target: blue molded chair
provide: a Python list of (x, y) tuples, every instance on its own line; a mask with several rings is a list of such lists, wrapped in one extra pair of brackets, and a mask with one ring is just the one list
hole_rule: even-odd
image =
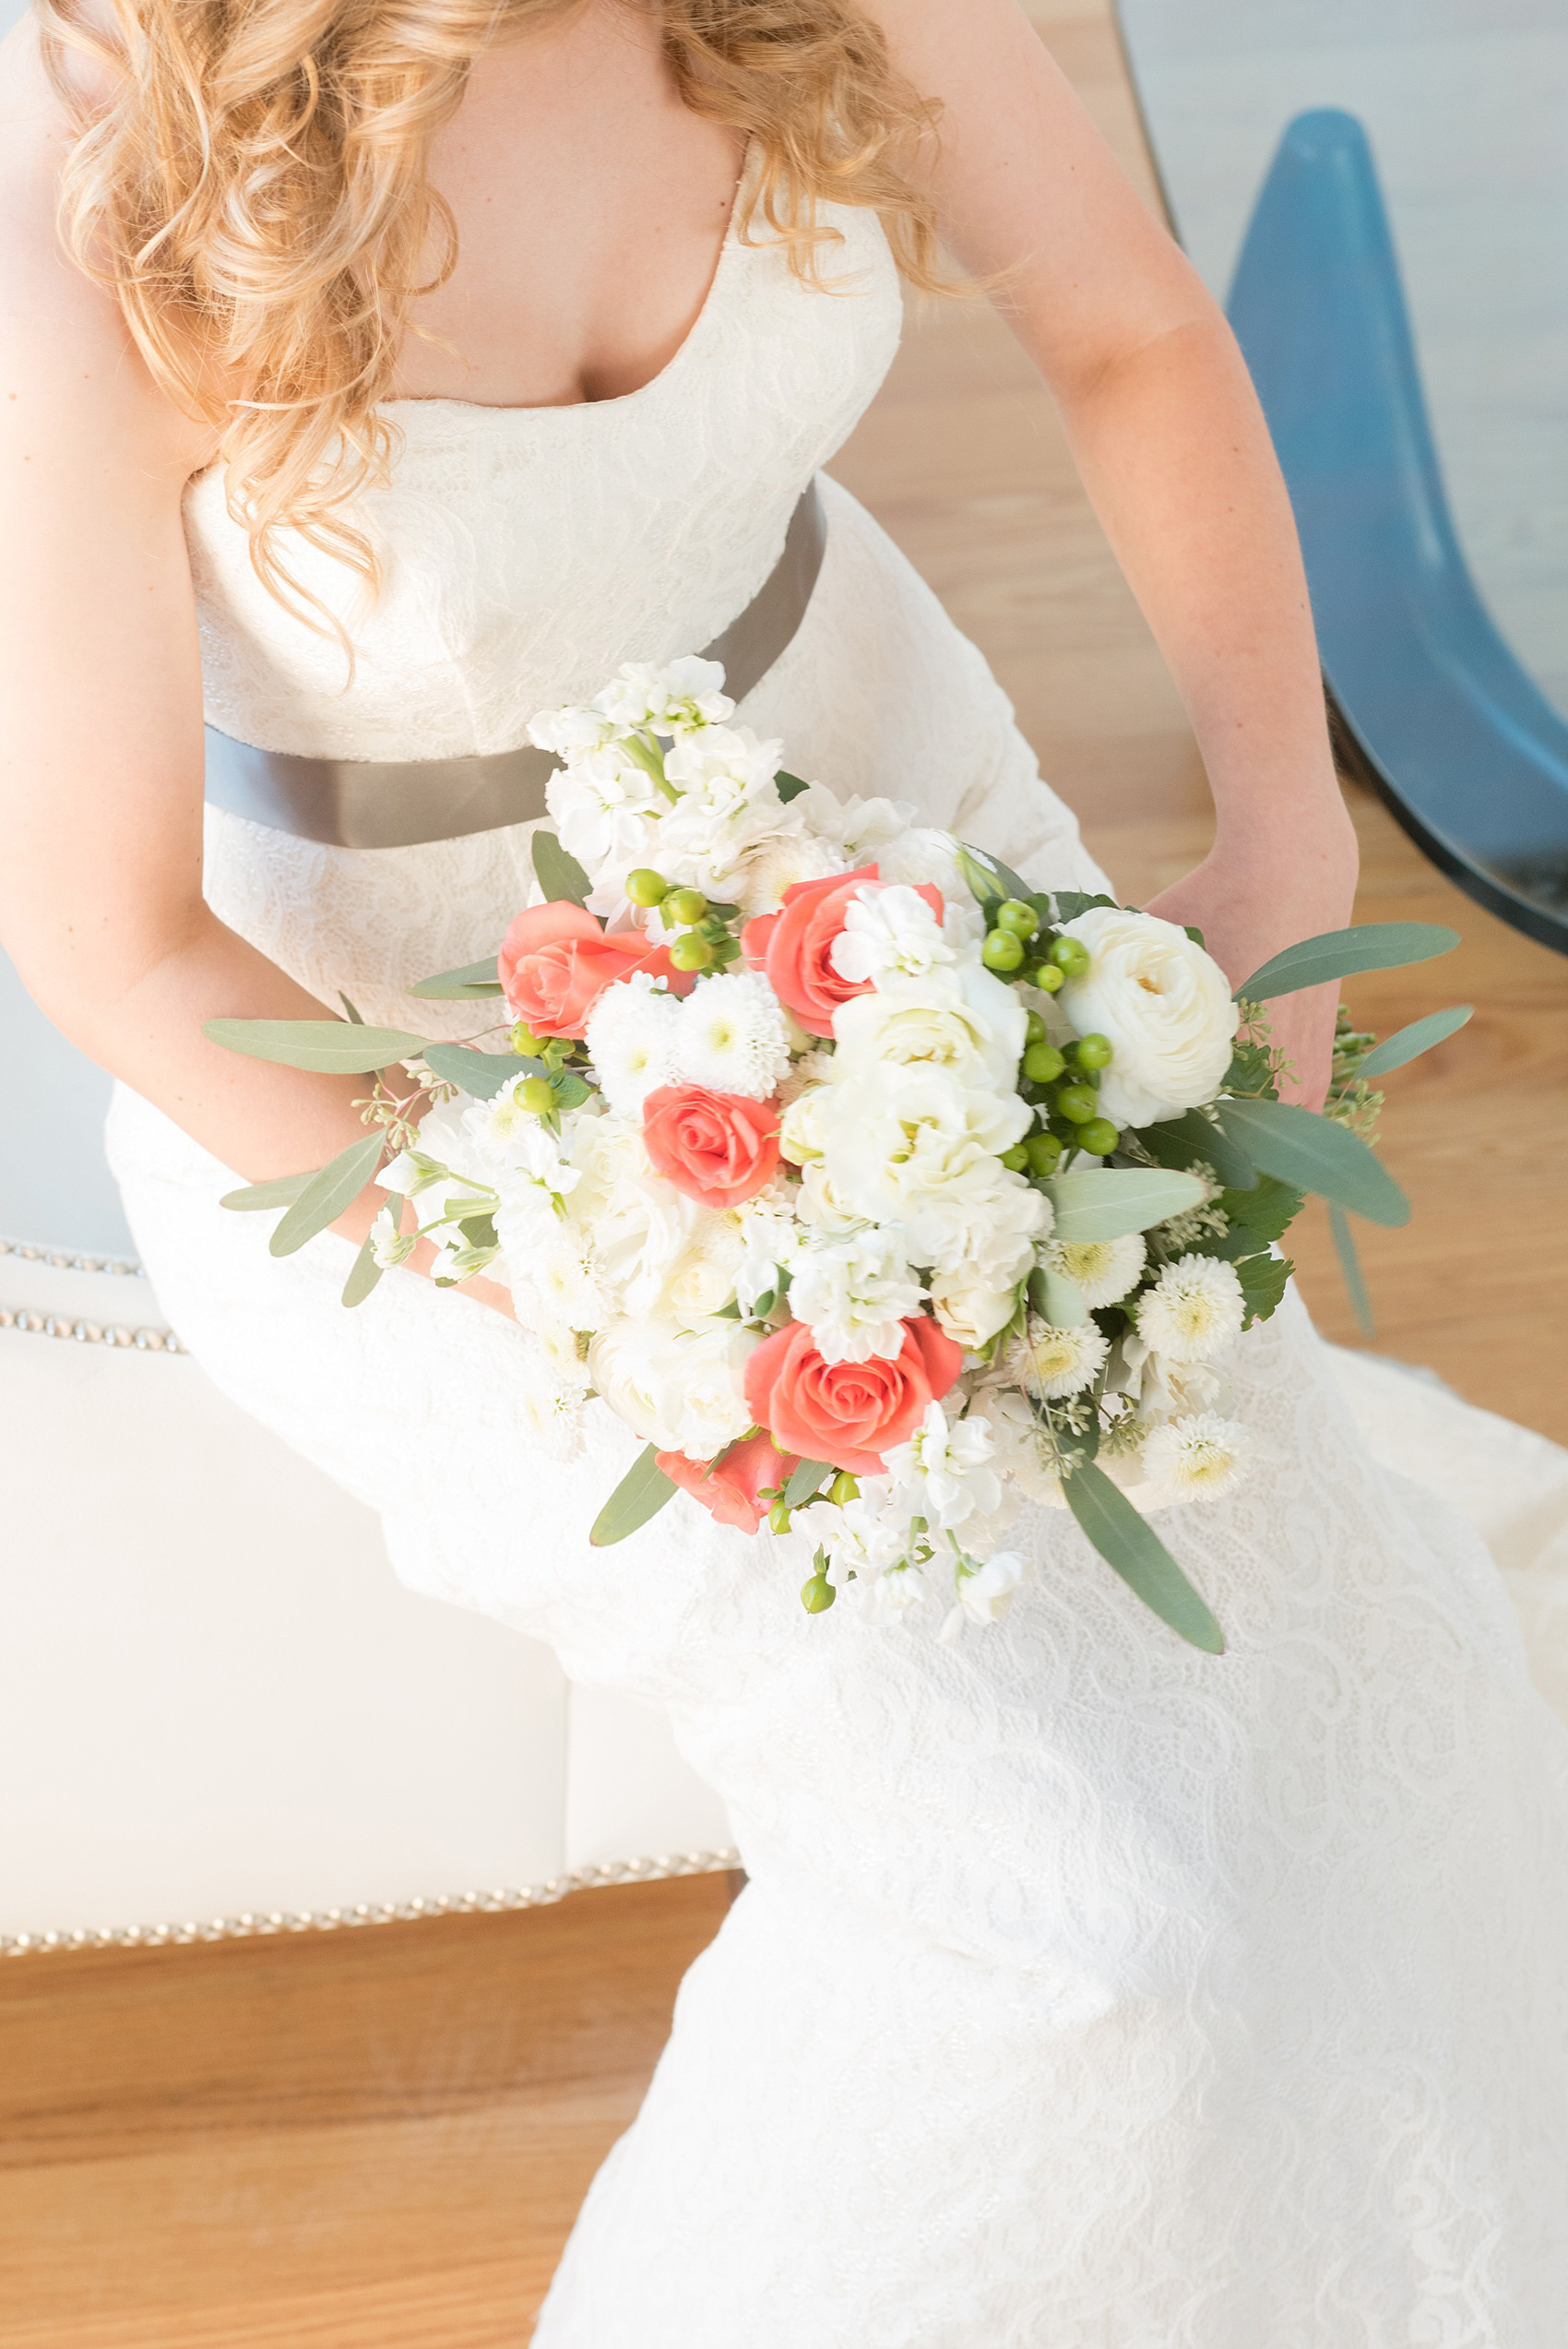
[(1360, 122), (1346, 113), (1323, 109), (1298, 115), (1286, 131), (1252, 218), (1229, 296), (1229, 315), (1257, 387), (1289, 490), (1303, 546), (1324, 667), (1348, 764), (1372, 783), (1422, 849), (1472, 897), (1541, 942), (1568, 952), (1568, 725), (1515, 661), (1479, 600), (1454, 530), (1428, 421), (1393, 242), (1370, 147)]

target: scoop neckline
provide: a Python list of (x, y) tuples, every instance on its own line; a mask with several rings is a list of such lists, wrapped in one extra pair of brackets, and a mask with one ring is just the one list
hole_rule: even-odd
[(446, 395), (410, 396), (382, 401), (377, 405), (386, 411), (455, 409), (472, 416), (520, 417), (531, 420), (621, 411), (660, 391), (684, 365), (705, 335), (733, 256), (742, 244), (736, 222), (751, 166), (752, 149), (748, 147), (729, 220), (702, 302), (681, 342), (662, 367), (645, 383), (625, 393), (600, 399), (532, 405), (481, 402)]

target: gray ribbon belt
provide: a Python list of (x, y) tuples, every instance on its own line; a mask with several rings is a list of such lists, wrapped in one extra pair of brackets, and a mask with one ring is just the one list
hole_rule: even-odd
[[(546, 813), (545, 788), (558, 760), (531, 745), (492, 755), (394, 762), (325, 759), (256, 748), (206, 728), (206, 797), (209, 803), (249, 820), (326, 844), (359, 849), (398, 847), (471, 834), (537, 819)], [(746, 608), (703, 651), (703, 657), (724, 663), (727, 692), (738, 702), (757, 685), (793, 638), (805, 614), (818, 577), (826, 546), (826, 519), (814, 479), (796, 505), (778, 564)]]

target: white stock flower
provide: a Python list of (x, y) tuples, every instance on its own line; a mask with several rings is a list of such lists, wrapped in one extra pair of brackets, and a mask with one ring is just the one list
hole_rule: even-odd
[[(814, 834), (833, 843), (842, 853), (846, 871), (880, 859), (884, 851), (893, 850), (913, 822), (914, 806), (882, 797), (865, 799), (853, 795), (844, 801), (820, 782), (814, 781), (790, 805)], [(922, 871), (905, 877), (922, 879), (930, 877)]]
[(784, 1016), (769, 984), (758, 972), (737, 972), (700, 980), (681, 1008), (672, 1040), (676, 1080), (757, 1099), (771, 1097), (790, 1067), (790, 1043)]
[(685, 735), (676, 743), (665, 758), (665, 776), (681, 794), (666, 821), (667, 828), (688, 822), (731, 823), (761, 802), (776, 820), (780, 805), (774, 782), (784, 751), (781, 741), (759, 739), (752, 729), (715, 725)]
[(957, 1601), (965, 1615), (981, 1624), (993, 1624), (1006, 1613), (1019, 1589), (1029, 1577), (1029, 1563), (1016, 1552), (999, 1551), (979, 1565), (976, 1570), (957, 1576)]
[(954, 1271), (936, 1275), (932, 1282), (931, 1298), (934, 1315), (945, 1334), (968, 1352), (979, 1352), (1009, 1322), (1017, 1306), (1018, 1285), (1016, 1280), (998, 1286), (962, 1264)]
[(589, 1014), (585, 1039), (597, 1079), (610, 1107), (626, 1115), (640, 1115), (647, 1092), (673, 1080), (674, 1050), (682, 1007), (650, 974), (643, 971), (603, 990)]
[(879, 873), (884, 881), (907, 884), (933, 883), (942, 894), (944, 905), (944, 933), (950, 944), (976, 942), (984, 935), (986, 924), (961, 867), (956, 840), (949, 831), (912, 825), (878, 853)]
[(576, 1130), (575, 1121), (568, 1121), (560, 1133), (552, 1132), (537, 1114), (524, 1106), (520, 1096), (527, 1077), (513, 1078), (492, 1100), (474, 1103), (463, 1115), (463, 1127), (469, 1161), (480, 1166), (505, 1206), (553, 1210), (575, 1191), (583, 1179), (581, 1169), (570, 1163), (569, 1151)]
[(1244, 1475), (1253, 1446), (1249, 1432), (1241, 1423), (1206, 1412), (1171, 1421), (1150, 1431), (1143, 1446), (1143, 1466), (1147, 1476), (1179, 1500), (1215, 1497), (1229, 1489)]
[(1063, 1400), (1093, 1385), (1109, 1353), (1109, 1342), (1093, 1322), (1067, 1327), (1054, 1326), (1030, 1314), (1025, 1332), (1016, 1340), (1008, 1353), (1008, 1369), (1028, 1392), (1044, 1401)]
[(911, 1273), (895, 1235), (869, 1226), (840, 1238), (814, 1237), (795, 1251), (789, 1307), (795, 1319), (810, 1324), (817, 1351), (827, 1363), (895, 1358), (905, 1339), (904, 1319), (919, 1312), (925, 1293)]
[(610, 1322), (589, 1342), (588, 1367), (593, 1386), (612, 1411), (641, 1439), (695, 1460), (709, 1460), (745, 1432), (752, 1422), (742, 1387), (745, 1359), (760, 1341), (734, 1322), (709, 1323), (696, 1332), (677, 1330), (643, 1321), (622, 1319)]
[(843, 1504), (821, 1503), (813, 1507), (807, 1520), (814, 1537), (827, 1554), (829, 1580), (841, 1590), (852, 1576), (864, 1584), (900, 1566), (911, 1544), (909, 1510), (896, 1499), (887, 1479), (861, 1479), (860, 1496)]
[(851, 983), (868, 982), (879, 989), (906, 981), (919, 983), (936, 971), (952, 967), (956, 955), (944, 940), (935, 914), (928, 901), (912, 887), (899, 886), (859, 888), (844, 908), (844, 925), (833, 942), (829, 958), (837, 975)]
[(1146, 1262), (1146, 1246), (1143, 1234), (1134, 1233), (1107, 1241), (1050, 1241), (1040, 1253), (1040, 1261), (1047, 1270), (1060, 1274), (1078, 1289), (1087, 1306), (1092, 1310), (1116, 1304), (1124, 1298), (1139, 1279)]
[(735, 704), (723, 691), (725, 674), (722, 664), (692, 654), (663, 664), (631, 662), (624, 664), (615, 677), (596, 698), (595, 705), (615, 727), (626, 732), (642, 731), (682, 734), (702, 727), (720, 725), (733, 714)]
[(595, 882), (607, 867), (623, 871), (651, 857), (658, 843), (658, 812), (664, 803), (650, 774), (615, 743), (578, 756), (551, 774), (546, 786), (546, 805), (564, 849), (582, 864)]
[(1100, 1113), (1119, 1127), (1143, 1127), (1214, 1099), (1229, 1067), (1240, 1014), (1226, 980), (1214, 960), (1176, 925), (1149, 914), (1103, 907), (1091, 909), (1063, 926), (1089, 952), (1089, 966), (1083, 977), (1067, 981), (1057, 999), (1076, 1034), (1102, 1033), (1111, 1043), (1113, 1058), (1100, 1077)]
[(586, 1370), (572, 1358), (564, 1370), (544, 1347), (536, 1342), (527, 1346), (520, 1377), (508, 1385), (508, 1404), (516, 1408), (528, 1438), (548, 1458), (562, 1462), (575, 1461), (583, 1449), (585, 1412), (588, 1390)]
[(591, 1332), (612, 1309), (600, 1276), (590, 1232), (573, 1222), (552, 1218), (547, 1222), (516, 1217), (504, 1207), (497, 1214), (496, 1222), (518, 1320), (537, 1332), (552, 1328)]
[(1146, 1346), (1176, 1364), (1207, 1364), (1225, 1352), (1242, 1330), (1246, 1306), (1238, 1275), (1231, 1265), (1213, 1258), (1190, 1253), (1164, 1268), (1154, 1285), (1140, 1299), (1136, 1309), (1137, 1330)]
[(764, 1296), (777, 1303), (783, 1271), (792, 1264), (799, 1237), (792, 1201), (782, 1180), (777, 1177), (766, 1190), (731, 1211), (742, 1250), (734, 1275), (734, 1294), (743, 1314), (752, 1315)]
[(838, 1081), (847, 1081), (850, 1066), (869, 1067), (878, 1064), (927, 1064), (946, 1069), (959, 1081), (1013, 1093), (1025, 1043), (1028, 1014), (1013, 990), (976, 961), (967, 960), (950, 969), (933, 971), (919, 983), (901, 983), (895, 991), (868, 993), (849, 999), (834, 1015)]
[(1001, 1481), (992, 1463), (994, 1446), (991, 1425), (981, 1415), (949, 1420), (942, 1401), (932, 1401), (912, 1437), (885, 1453), (885, 1466), (900, 1498), (909, 1498), (912, 1513), (925, 1516), (929, 1523), (944, 1531), (956, 1529), (976, 1514), (988, 1515), (1002, 1506)]
[(1025, 1396), (1016, 1391), (987, 1392), (979, 1405), (992, 1428), (997, 1465), (1008, 1480), (1028, 1499), (1039, 1505), (1064, 1508), (1060, 1463), (1050, 1439)]

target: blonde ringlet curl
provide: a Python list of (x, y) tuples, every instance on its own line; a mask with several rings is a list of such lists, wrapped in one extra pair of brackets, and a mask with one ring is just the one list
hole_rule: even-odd
[[(457, 259), (455, 221), (426, 174), (433, 138), (456, 111), (481, 49), (576, 15), (587, 0), (34, 0), (47, 67), (74, 132), (60, 183), (63, 234), (77, 263), (112, 289), (152, 375), (183, 411), (212, 426), (234, 517), (247, 532), (257, 575), (299, 616), (340, 636), (340, 627), (287, 566), (279, 540), (291, 531), (377, 584), (374, 549), (350, 516), (356, 495), (387, 478), (397, 431), (386, 412), (413, 299), (445, 281)], [(932, 291), (941, 285), (932, 203), (911, 173), (936, 114), (895, 69), (880, 30), (849, 0), (623, 0), (658, 7), (665, 53), (685, 105), (750, 140), (753, 162), (742, 233), (780, 240), (798, 276), (820, 284), (824, 251), (840, 239), (819, 212), (825, 201), (876, 209), (909, 280)]]

